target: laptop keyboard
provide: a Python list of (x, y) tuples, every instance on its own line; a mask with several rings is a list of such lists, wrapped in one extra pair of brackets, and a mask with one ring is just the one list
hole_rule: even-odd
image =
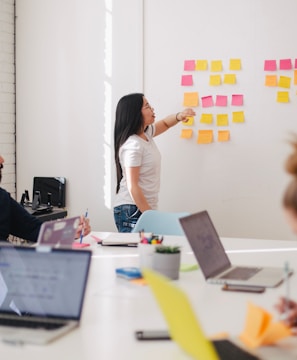
[(29, 320), (31, 319), (25, 320), (22, 318), (17, 319), (17, 318), (12, 319), (10, 318), (0, 318), (0, 326), (6, 326), (17, 327), (28, 328), (33, 329), (40, 328), (48, 330), (54, 330), (59, 328), (66, 324), (64, 323), (66, 322), (49, 322), (43, 321)]
[(247, 280), (260, 271), (263, 268), (259, 268), (241, 267), (237, 267), (235, 268), (226, 274), (221, 276), (220, 278), (226, 279), (243, 280)]
[(228, 340), (214, 340), (213, 344), (221, 360), (259, 360), (259, 358), (246, 351)]

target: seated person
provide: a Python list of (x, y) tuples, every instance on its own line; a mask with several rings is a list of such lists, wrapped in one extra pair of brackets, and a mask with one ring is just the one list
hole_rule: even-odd
[[(18, 202), (13, 199), (7, 191), (0, 187), (0, 240), (7, 240), (10, 235), (18, 237), (31, 242), (36, 242), (38, 237), (39, 232), (42, 222), (38, 218), (34, 216), (29, 214)], [(79, 225), (76, 234), (76, 238), (79, 238), (83, 229), (85, 235), (89, 234), (91, 230), (89, 219), (86, 219), (82, 216), (81, 216)], [(2, 170), (4, 166), (4, 158), (0, 155), (0, 183), (2, 178)]]
[[(286, 219), (293, 233), (297, 234), (297, 136), (292, 143), (293, 151), (291, 155), (288, 158), (285, 165), (286, 170), (291, 176), (292, 174), (292, 179), (287, 188), (284, 194), (283, 199), (283, 207)], [(287, 299), (281, 296), (275, 306), (279, 313), (287, 317), (283, 320), (287, 325), (292, 327), (293, 333), (297, 334), (297, 302), (291, 299)]]

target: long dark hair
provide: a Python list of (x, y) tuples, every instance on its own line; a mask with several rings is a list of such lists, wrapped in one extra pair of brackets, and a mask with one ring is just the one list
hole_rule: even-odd
[(122, 168), (120, 164), (119, 157), (119, 151), (120, 147), (131, 135), (140, 133), (142, 129), (143, 125), (143, 119), (142, 115), (141, 110), (143, 106), (143, 93), (134, 93), (127, 95), (123, 96), (119, 101), (117, 105), (116, 112), (116, 116), (114, 130), (114, 152), (117, 178), (116, 193), (118, 193), (120, 186), (120, 182), (123, 176), (122, 173)]

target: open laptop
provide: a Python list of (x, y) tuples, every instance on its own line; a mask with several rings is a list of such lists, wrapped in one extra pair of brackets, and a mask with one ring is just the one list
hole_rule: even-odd
[(37, 241), (37, 245), (45, 245), (55, 247), (71, 247), (74, 241), (77, 229), (79, 225), (80, 216), (75, 216), (77, 217), (66, 218), (55, 220), (43, 222), (40, 229), (39, 234)]
[(168, 326), (170, 336), (185, 352), (195, 359), (220, 360), (255, 360), (259, 358), (245, 350), (234, 343), (227, 339), (217, 340), (211, 341), (207, 339), (203, 331), (189, 300), (184, 292), (163, 276), (158, 274), (146, 268), (143, 272), (143, 276), (151, 288), (154, 295), (160, 307)]
[(91, 258), (91, 252), (87, 250), (55, 249), (48, 247), (15, 247), (6, 245), (0, 247), (0, 340), (8, 343), (17, 344), (29, 343), (36, 344), (45, 344), (63, 335), (78, 326), (81, 317)]
[[(283, 281), (286, 275), (284, 269), (275, 267), (261, 267), (233, 266), (230, 261), (225, 251), (220, 239), (207, 211), (203, 211), (179, 219), (199, 265), (207, 282), (219, 284), (228, 284), (250, 286), (275, 287)], [(293, 272), (290, 269), (290, 274)]]

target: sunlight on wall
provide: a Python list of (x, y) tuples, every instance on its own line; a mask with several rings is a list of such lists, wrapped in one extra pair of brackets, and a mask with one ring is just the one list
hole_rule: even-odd
[(111, 112), (112, 106), (112, 88), (111, 84), (112, 72), (112, 0), (105, 0), (106, 12), (105, 21), (106, 25), (105, 30), (105, 60), (104, 58), (105, 74), (106, 79), (104, 82), (104, 93), (105, 99), (104, 104), (104, 173), (104, 198), (105, 206), (109, 209), (111, 209), (111, 182), (111, 163), (112, 165), (111, 156), (112, 151), (111, 144), (111, 132), (112, 116)]

